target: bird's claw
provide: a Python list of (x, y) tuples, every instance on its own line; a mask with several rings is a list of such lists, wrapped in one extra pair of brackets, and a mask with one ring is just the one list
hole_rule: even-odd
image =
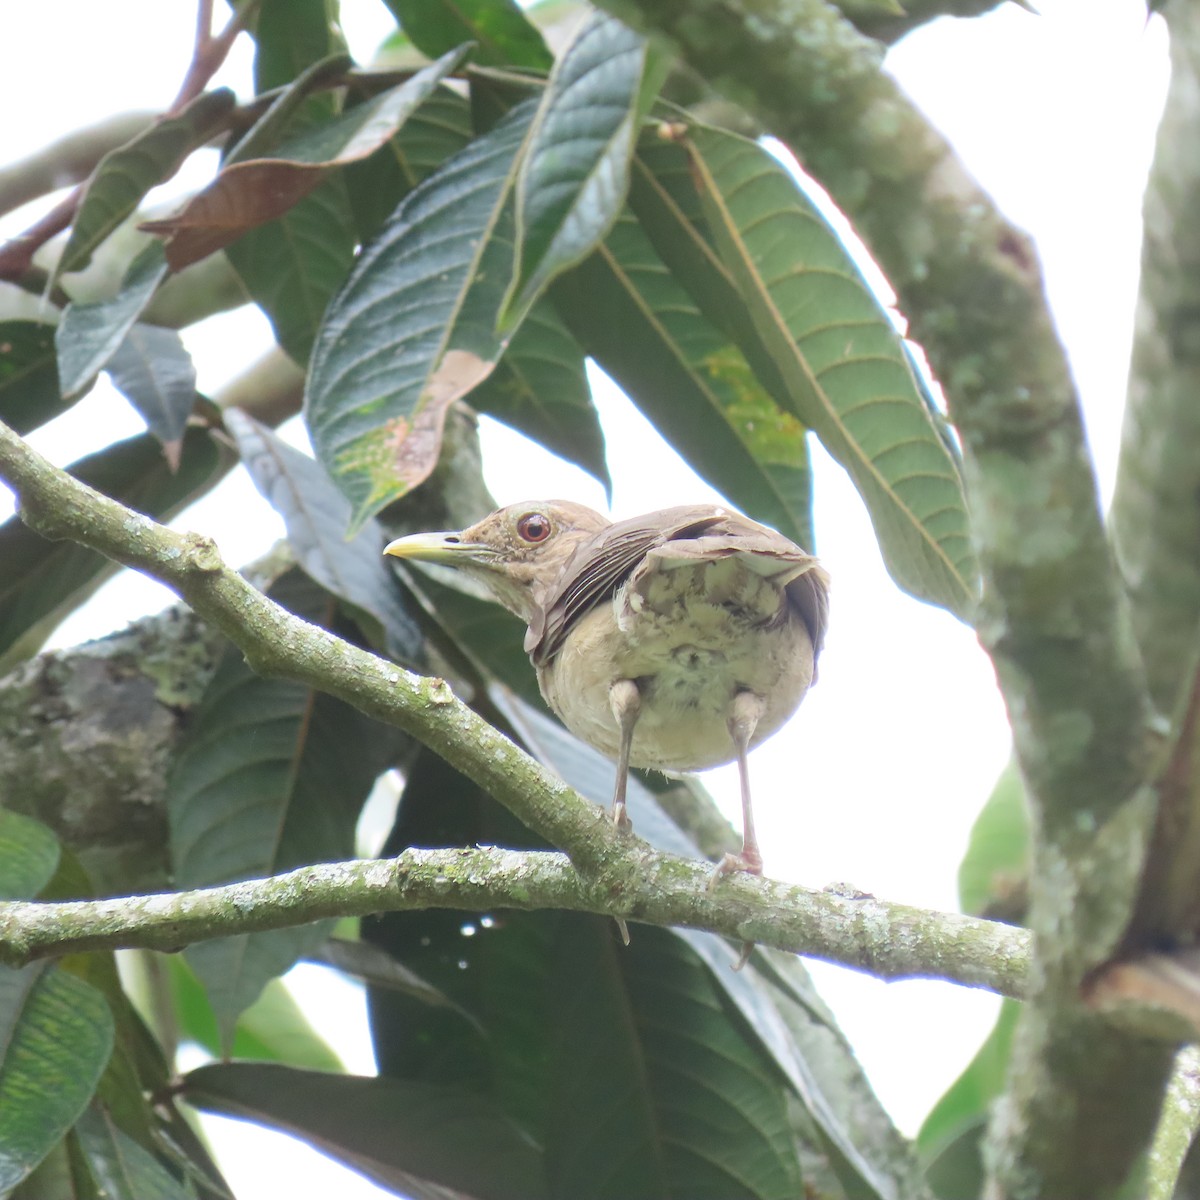
[(762, 857), (757, 851), (744, 849), (740, 854), (726, 853), (714, 868), (708, 887), (711, 892), (724, 876), (739, 872), (759, 876), (763, 873)]
[(614, 825), (621, 833), (628, 833), (632, 827), (632, 823), (627, 813), (625, 802), (616, 802), (613, 807), (612, 817)]

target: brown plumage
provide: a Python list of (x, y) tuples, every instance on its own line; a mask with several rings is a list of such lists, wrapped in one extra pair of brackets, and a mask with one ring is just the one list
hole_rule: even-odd
[(761, 872), (761, 857), (753, 826), (746, 753), (787, 721), (813, 681), (827, 623), (828, 578), (815, 559), (782, 535), (721, 507), (706, 505), (671, 508), (613, 524), (591, 509), (565, 500), (511, 504), (461, 532), (414, 535), (390, 543), (385, 553), (457, 566), (486, 584), (498, 600), (528, 624), (525, 643), (547, 703), (571, 731), (618, 762), (613, 817), (624, 828), (627, 771), (630, 765), (672, 771), (697, 770), (737, 760), (741, 781), (744, 833), (742, 854), (727, 856), (718, 869)]

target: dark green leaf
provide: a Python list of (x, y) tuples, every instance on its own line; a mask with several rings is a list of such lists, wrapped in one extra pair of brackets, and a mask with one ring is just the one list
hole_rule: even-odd
[(281, 144), (272, 156), (306, 165), (344, 165), (367, 157), (393, 137), (419, 107), (438, 89), (445, 78), (457, 70), (467, 56), (469, 43), (453, 48), (405, 81), (346, 111), (332, 121), (315, 124)]
[[(250, 295), (266, 312), (280, 346), (301, 366), (306, 365), (315, 333), (328, 302), (344, 280), (353, 258), (356, 237), (343, 179), (331, 176), (279, 218), (249, 232), (228, 247), (226, 253)], [(320, 86), (345, 73), (351, 62), (324, 0), (267, 0), (257, 9), (255, 79), (258, 91), (288, 85), (278, 100), (233, 150), (226, 162), (235, 162), (261, 155), (277, 144), (282, 135), (331, 118), (336, 109), (332, 94), (316, 92)]]
[(70, 401), (64, 400), (58, 377), (54, 326), (33, 321), (12, 320), (0, 322), (0, 419), (20, 434), (26, 433), (51, 419), (70, 406)]
[(152, 242), (133, 260), (116, 295), (107, 300), (91, 303), (72, 303), (67, 306), (55, 334), (60, 384), (64, 396), (72, 396), (85, 389), (116, 352), (167, 272), (162, 246)]
[(469, 1022), (475, 1019), (456, 1005), (446, 995), (389, 955), (367, 942), (331, 937), (308, 956), (309, 960), (330, 966), (373, 987), (396, 991), (417, 999), (428, 1005), (447, 1008), (457, 1012)]
[[(730, 1012), (718, 984), (689, 948), (664, 931), (635, 926), (630, 948), (620, 948), (610, 921), (564, 913), (427, 913), (393, 914), (364, 924), (364, 932), (469, 1012), (487, 1034), (455, 1014), (388, 991), (371, 993), (372, 1024), (381, 1071), (414, 1082), (454, 1083), (498, 1104), (544, 1148), (551, 1195), (558, 1197), (640, 1196), (737, 1197), (799, 1195), (798, 1174), (782, 1076)], [(512, 818), (435, 756), (422, 754), (411, 768), (389, 853), (405, 845), (531, 844)], [(581, 745), (588, 766), (604, 773), (594, 781), (608, 799), (613, 767)], [(648, 806), (634, 814), (639, 833), (650, 828)], [(547, 719), (538, 726), (538, 738), (555, 728)]]
[[(356, 818), (378, 774), (388, 763), (395, 743), (393, 734), (340, 701), (287, 681), (255, 676), (238, 650), (230, 649), (193, 713), (192, 723), (172, 766), (166, 789), (172, 860), (177, 886), (189, 888), (269, 875), (303, 864), (348, 858), (352, 853)], [(238, 1014), (257, 998), (264, 984), (329, 935), (329, 922), (217, 940), (190, 946), (187, 959), (206, 986), (227, 1046)], [(333, 598), (296, 569), (271, 588), (271, 597), (308, 620), (327, 625), (332, 617)]]
[(372, 238), (403, 197), (467, 144), (473, 136), (468, 100), (443, 84), (415, 111), (381, 152), (366, 161), (349, 165), (345, 175), (360, 238), (365, 242)]
[[(675, 931), (698, 961), (708, 964), (714, 984), (743, 1015), (762, 1052), (771, 1058), (782, 1077), (786, 1078), (814, 1124), (835, 1150), (840, 1164), (873, 1196), (888, 1197), (887, 1172), (876, 1167), (857, 1149), (841, 1107), (846, 1097), (839, 1092), (832, 1099), (809, 1065), (805, 1048), (781, 1016), (778, 998), (755, 970), (736, 972), (729, 969), (736, 954), (721, 938), (695, 931)], [(532, 754), (557, 772), (580, 793), (601, 804), (609, 803), (613, 778), (612, 764), (543, 714), (518, 701), (493, 692), (494, 700)], [(636, 832), (660, 850), (692, 857), (696, 852), (689, 840), (662, 811), (650, 791), (631, 779), (627, 801)], [(810, 1011), (816, 1009), (819, 1020), (833, 1021), (815, 996)]]
[[(109, 559), (70, 541), (47, 541), (14, 517), (0, 526), (0, 559), (6, 567), (0, 578), (0, 674), (34, 653), (61, 620), (85, 600), (117, 568)], [(156, 439), (146, 433), (115, 444), (74, 464), (70, 469), (77, 478), (126, 505), (165, 522), (217, 481), (229, 464), (222, 464), (216, 443), (206, 430), (194, 429), (186, 434), (178, 471), (172, 472)]]
[(398, 661), (414, 666), (424, 663), (421, 633), (382, 551), (388, 539), (377, 523), (369, 520), (352, 541), (345, 540), (350, 518), (349, 504), (316, 461), (286, 443), (267, 428), (237, 410), (226, 412), (226, 426), (236, 439), (241, 457), (257, 488), (284, 519), (291, 547), (310, 578), (372, 620), (378, 636), (372, 640)]
[(524, 67), (533, 70), (548, 70), (554, 61), (537, 28), (529, 22), (516, 0), (385, 0), (413, 44), (431, 59), (468, 39), (477, 43), (474, 59), (484, 65)]
[(708, 224), (723, 262), (740, 291), (759, 338), (772, 357), (796, 416), (812, 429), (852, 477), (869, 510), (888, 570), (901, 587), (968, 620), (978, 593), (978, 574), (959, 474), (927, 412), (896, 332), (838, 239), (783, 166), (763, 147), (733, 134), (692, 125), (684, 142)]
[(58, 840), (50, 829), (35, 819), (0, 808), (0, 900), (28, 899), (36, 896), (54, 875), (58, 865), (60, 853)]
[(603, 434), (591, 396), (583, 352), (553, 307), (545, 300), (535, 303), (514, 336), (496, 370), (470, 394), (471, 406), (492, 416), (588, 471), (610, 491), (611, 483), (607, 466)]
[(135, 324), (108, 363), (106, 369), (114, 386), (125, 396), (144, 419), (150, 431), (163, 445), (169, 459), (176, 465), (184, 432), (196, 399), (196, 371), (190, 355), (177, 331), (143, 324)]
[(113, 1018), (100, 992), (57, 967), (42, 963), (18, 970), (0, 967), (0, 1195), (5, 1195), (23, 1180), (69, 1129), (90, 1099), (111, 1052), (113, 1041)]
[(84, 1112), (76, 1126), (80, 1147), (90, 1172), (106, 1200), (189, 1200), (196, 1194), (172, 1175), (156, 1158), (119, 1128), (103, 1108), (93, 1105)]
[(354, 259), (355, 233), (344, 181), (332, 176), (279, 218), (249, 232), (228, 247), (226, 253), (253, 300), (264, 308), (280, 345), (301, 367), (306, 363), (327, 305), (344, 281)]
[(754, 375), (738, 347), (709, 321), (661, 262), (638, 223), (626, 214), (619, 220), (604, 246), (554, 284), (552, 296), (584, 350), (621, 385), (633, 401), (697, 472), (737, 506), (810, 550), (814, 548), (811, 517), (811, 482), (805, 428), (792, 414), (781, 411)]
[(222, 88), (197, 96), (178, 116), (162, 118), (129, 142), (106, 155), (91, 176), (74, 221), (69, 239), (56, 268), (56, 274), (78, 270), (87, 265), (95, 248), (134, 210), (151, 188), (171, 178), (192, 152), (205, 144), (234, 106), (235, 96), (230, 90)]
[(70, 1133), (55, 1146), (12, 1195), (12, 1200), (102, 1200), (90, 1176), (77, 1165), (73, 1171), (73, 1160), (77, 1163), (80, 1158), (77, 1139)]
[[(338, 55), (345, 55), (346, 45), (337, 27), (329, 0), (258, 0), (253, 12), (252, 32), (255, 42), (254, 82), (259, 94), (297, 82), (290, 101), (292, 112), (323, 79), (341, 73), (334, 65)], [(349, 65), (349, 58), (342, 58), (342, 71)]]
[(533, 110), (525, 104), (487, 135), (476, 140), (410, 194), (360, 260), (326, 316), (314, 351), (306, 398), (307, 420), (317, 456), (352, 501), (355, 526), (424, 480), (437, 461), (447, 406), (484, 379), (494, 366), (504, 345), (495, 331), (495, 321), (511, 264), (511, 206), (508, 201), (513, 170)]
[(322, 1074), (273, 1065), (217, 1064), (189, 1072), (182, 1081), (182, 1095), (195, 1107), (258, 1121), (301, 1137), (383, 1185), (410, 1195), (429, 1180), (478, 1200), (535, 1200), (546, 1195), (540, 1149), (493, 1103), (455, 1087), (430, 1083)]
[(555, 67), (541, 99), (517, 182), (517, 267), (501, 318), (504, 323), (515, 323), (552, 278), (587, 255), (610, 229), (623, 207), (637, 128), (639, 95), (646, 62), (646, 43), (623, 23), (605, 14), (596, 14), (582, 28)]

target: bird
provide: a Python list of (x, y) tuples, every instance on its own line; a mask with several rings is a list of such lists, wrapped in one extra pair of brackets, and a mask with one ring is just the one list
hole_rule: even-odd
[(528, 625), (524, 644), (548, 706), (572, 733), (617, 763), (611, 815), (619, 829), (631, 828), (625, 805), (630, 766), (674, 774), (738, 762), (743, 826), (742, 851), (722, 857), (712, 880), (734, 871), (762, 874), (762, 857), (753, 822), (747, 752), (777, 731), (795, 711), (816, 677), (828, 619), (829, 577), (816, 558), (780, 533), (718, 505), (678, 506), (615, 522), (583, 505), (562, 499), (507, 505), (462, 531), (412, 534), (389, 542), (383, 553), (402, 559), (434, 562), (457, 568), (484, 584), (496, 600)]

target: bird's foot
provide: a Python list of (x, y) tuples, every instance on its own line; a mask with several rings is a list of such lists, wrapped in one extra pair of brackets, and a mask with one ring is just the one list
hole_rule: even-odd
[[(736, 872), (742, 872), (759, 876), (763, 874), (762, 859), (756, 847), (744, 848), (739, 854), (726, 853), (714, 869), (708, 885), (708, 890), (713, 891), (724, 876)], [(742, 945), (738, 959), (730, 965), (733, 971), (740, 971), (747, 964), (756, 944), (747, 940)]]
[(630, 945), (630, 935), (626, 921), (622, 918), (618, 917), (613, 917), (614, 921), (617, 927), (623, 945), (627, 947)]
[(709, 890), (713, 890), (724, 876), (740, 872), (758, 876), (763, 874), (762, 858), (757, 849), (744, 849), (738, 854), (726, 853), (715, 867), (709, 883)]
[(613, 823), (618, 830), (624, 833), (628, 833), (632, 828), (632, 823), (627, 813), (626, 805), (624, 801), (616, 801), (613, 806), (612, 815)]

